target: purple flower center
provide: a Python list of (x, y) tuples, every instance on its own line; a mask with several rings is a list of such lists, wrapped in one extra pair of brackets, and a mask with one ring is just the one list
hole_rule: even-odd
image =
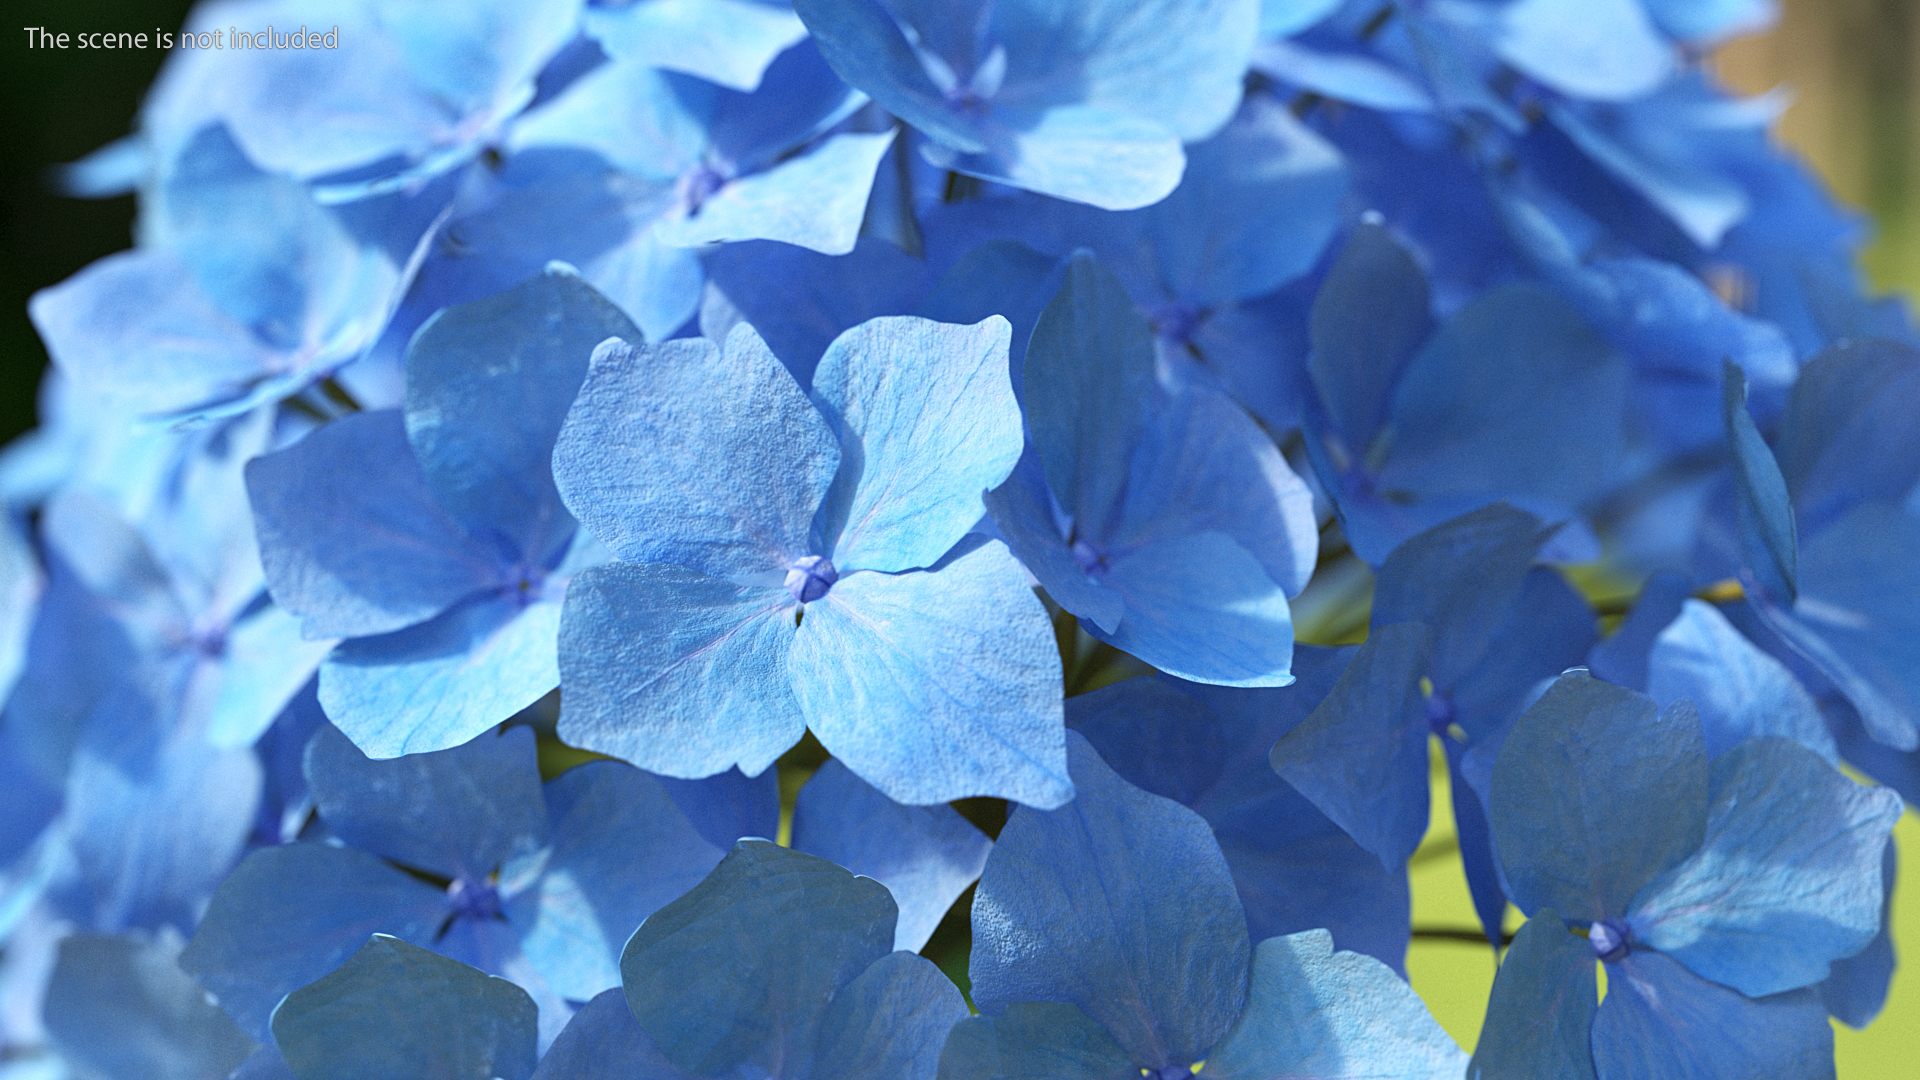
[(1071, 545), (1071, 551), (1077, 563), (1084, 572), (1090, 576), (1097, 577), (1104, 575), (1108, 568), (1107, 556), (1084, 539), (1075, 539)]
[(1630, 950), (1630, 933), (1628, 927), (1620, 920), (1609, 919), (1595, 922), (1591, 925), (1588, 936), (1595, 955), (1601, 961), (1611, 963), (1624, 958)]
[(701, 164), (683, 176), (680, 182), (680, 194), (690, 217), (699, 213), (705, 201), (719, 191), (729, 181), (727, 176), (705, 164)]
[(1190, 343), (1204, 317), (1204, 313), (1190, 305), (1180, 301), (1172, 301), (1154, 314), (1152, 322), (1157, 333), (1160, 337), (1183, 346)]
[(448, 901), (454, 917), (482, 921), (502, 919), (501, 901), (497, 890), (492, 883), (484, 881), (477, 882), (463, 876), (454, 880), (447, 888)]
[(1152, 1070), (1142, 1070), (1145, 1080), (1190, 1080), (1194, 1073), (1190, 1067), (1178, 1065), (1166, 1065)]
[(789, 566), (784, 583), (786, 588), (795, 600), (803, 604), (815, 601), (826, 595), (837, 581), (839, 576), (833, 564), (823, 556), (809, 555), (794, 560)]

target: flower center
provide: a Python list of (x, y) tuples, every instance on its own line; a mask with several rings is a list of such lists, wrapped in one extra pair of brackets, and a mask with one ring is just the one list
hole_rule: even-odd
[(1071, 552), (1082, 571), (1092, 577), (1104, 576), (1108, 568), (1107, 556), (1084, 539), (1074, 539), (1071, 545)]
[(502, 908), (498, 891), (492, 883), (484, 881), (476, 882), (463, 876), (454, 880), (447, 888), (447, 895), (454, 917), (482, 921), (502, 919)]
[(1630, 950), (1630, 935), (1628, 927), (1619, 920), (1609, 919), (1595, 922), (1591, 925), (1588, 937), (1596, 957), (1601, 961), (1611, 963), (1624, 958)]
[(729, 181), (727, 176), (703, 163), (684, 175), (680, 182), (680, 194), (690, 217), (699, 213), (705, 201), (719, 191)]
[(811, 555), (796, 559), (789, 565), (784, 582), (786, 588), (796, 601), (803, 604), (815, 601), (825, 596), (837, 581), (839, 576), (833, 564), (823, 556)]

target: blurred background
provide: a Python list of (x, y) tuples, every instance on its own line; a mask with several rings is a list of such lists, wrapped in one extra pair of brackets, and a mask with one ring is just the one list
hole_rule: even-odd
[[(34, 421), (34, 393), (47, 359), (24, 311), (28, 296), (96, 259), (130, 245), (134, 198), (84, 201), (59, 197), (46, 185), (49, 167), (75, 159), (129, 131), (143, 92), (161, 65), (162, 52), (90, 52), (27, 49), (24, 25), (69, 30), (175, 30), (190, 6), (183, 0), (9, 0), (11, 35), (0, 64), (0, 259), (0, 441), (26, 430)], [(1873, 232), (1863, 265), (1878, 287), (1920, 294), (1920, 32), (1920, 0), (1784, 0), (1781, 18), (1771, 32), (1731, 43), (1709, 61), (1731, 87), (1749, 95), (1784, 89), (1792, 101), (1778, 126), (1779, 137), (1811, 162), (1839, 198), (1859, 211)], [(1414, 864), (1416, 941), (1408, 962), (1410, 976), (1443, 1024), (1467, 1047), (1474, 1045), (1493, 975), (1491, 952), (1470, 942), (1476, 925), (1459, 871), (1441, 769), (1434, 784), (1435, 829)], [(1847, 1080), (1912, 1077), (1920, 1067), (1920, 979), (1910, 965), (1898, 978), (1887, 1011), (1867, 1032), (1838, 1032), (1839, 1075)], [(1895, 936), (1910, 957), (1920, 941), (1920, 889), (1910, 874), (1896, 900)], [(1910, 811), (1896, 835), (1909, 858), (1920, 852), (1920, 823)]]

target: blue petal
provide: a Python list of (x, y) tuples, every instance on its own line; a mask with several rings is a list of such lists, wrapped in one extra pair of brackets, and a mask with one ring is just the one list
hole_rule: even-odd
[(708, 1075), (743, 1064), (805, 1069), (832, 998), (891, 948), (896, 908), (884, 887), (824, 861), (759, 840), (744, 840), (696, 888), (651, 916), (628, 942), (620, 962), (628, 1003), (639, 1023), (671, 1062)]
[(296, 843), (253, 851), (223, 882), (179, 962), (247, 1033), (268, 1042), (271, 1012), (284, 996), (337, 968), (375, 932), (424, 945), (432, 941), (450, 914), (446, 894), (362, 850), (319, 843)]
[(773, 58), (806, 37), (806, 28), (786, 6), (744, 0), (647, 0), (623, 7), (587, 6), (583, 20), (586, 32), (598, 40), (610, 55), (625, 61), (692, 74), (740, 91), (754, 91)]
[(889, 10), (876, 0), (800, 0), (794, 7), (827, 62), (851, 85), (869, 95), (886, 110), (941, 141), (964, 152), (977, 153), (986, 149), (970, 123), (948, 108), (942, 92), (929, 78), (909, 41)]
[(1113, 558), (1101, 581), (1125, 600), (1125, 614), (1112, 634), (1096, 628), (1090, 632), (1164, 672), (1196, 681), (1231, 686), (1285, 686), (1294, 680), (1289, 668), (1294, 644), (1290, 611), (1284, 591), (1239, 543), (1222, 532), (1207, 531), (1150, 543)]
[(1595, 681), (1578, 669), (1563, 676), (1515, 723), (1495, 762), (1489, 810), (1495, 840), (1515, 904), (1528, 914), (1550, 906), (1572, 920), (1590, 921), (1623, 916), (1641, 887), (1697, 851), (1707, 830), (1708, 764), (1697, 716), (1685, 702), (1659, 712), (1646, 696)]
[(616, 756), (655, 772), (682, 777), (708, 776), (735, 766), (756, 776), (802, 736), (806, 722), (787, 678), (795, 635), (793, 599), (784, 588), (743, 586), (671, 566), (616, 563), (585, 572), (570, 585), (559, 637), (564, 694), (558, 733), (567, 744)]
[(526, 1080), (533, 1073), (536, 1057), (536, 1004), (516, 985), (385, 935), (375, 935), (338, 970), (288, 996), (273, 1013), (272, 1033), (293, 1072), (304, 1080), (351, 1075), (366, 1080), (414, 1080), (427, 1071), (450, 1080)]
[(1654, 952), (1636, 952), (1608, 967), (1609, 991), (1596, 1016), (1592, 1034), (1593, 1054), (1599, 1080), (1626, 1080), (1656, 1076), (1723, 1080), (1759, 1076), (1780, 1080), (1830, 1080), (1834, 1075), (1833, 1032), (1817, 994), (1807, 989), (1755, 1000), (1695, 976), (1674, 960)]
[(622, 342), (607, 342), (593, 353), (593, 365), (554, 448), (554, 475), (570, 510), (623, 560), (675, 564), (718, 576), (781, 574), (792, 560), (811, 553), (806, 532), (841, 456), (832, 432), (751, 327), (735, 327), (723, 351), (700, 338), (634, 348)]
[(1467, 1075), (1477, 1077), (1537, 1077), (1541, 1080), (1596, 1080), (1590, 1033), (1599, 1000), (1595, 974), (1596, 957), (1588, 940), (1571, 933), (1557, 912), (1543, 908), (1519, 930), (1499, 965), (1481, 1034)]
[(1144, 1073), (1104, 1027), (1073, 1005), (1057, 1003), (1012, 1003), (996, 1015), (979, 1015), (961, 1019), (951, 1030), (939, 1059), (939, 1080), (1133, 1080)]
[(1010, 325), (997, 315), (965, 328), (915, 317), (877, 317), (843, 333), (828, 347), (813, 375), (812, 396), (840, 439), (841, 466), (814, 527), (831, 547), (831, 558), (843, 574), (851, 570), (898, 571), (931, 566), (958, 542), (983, 513), (982, 493), (1005, 480), (1020, 456), (1023, 438), (1019, 408), (1007, 372)]
[(699, 779), (691, 780), (660, 776), (655, 778), (708, 843), (724, 851), (742, 838), (772, 839), (776, 836), (780, 814), (780, 792), (775, 772), (765, 772), (751, 779), (736, 769)]
[(1431, 331), (1430, 298), (1426, 278), (1409, 252), (1382, 225), (1363, 223), (1355, 229), (1313, 303), (1310, 326), (1313, 350), (1306, 365), (1335, 430), (1355, 453), (1366, 453), (1388, 412), (1392, 393), (1402, 370)]
[(1793, 498), (1795, 518), (1810, 537), (1854, 507), (1867, 501), (1901, 501), (1920, 480), (1920, 430), (1907, 420), (1920, 404), (1920, 351), (1907, 344), (1888, 340), (1840, 341), (1811, 360), (1801, 370), (1779, 422), (1777, 460)]
[(928, 960), (908, 952), (897, 951), (880, 958), (836, 994), (820, 1024), (818, 1046), (814, 1058), (815, 1075), (852, 1080), (934, 1080), (949, 1031), (969, 1014), (966, 1002), (953, 982)]
[(1341, 6), (1341, 0), (1263, 0), (1260, 13), (1260, 37), (1266, 38), (1292, 35), (1308, 28), (1326, 18)]
[(1039, 110), (1000, 109), (1001, 127), (983, 134), (996, 147), (984, 153), (954, 152), (938, 142), (922, 143), (922, 156), (935, 166), (1108, 210), (1132, 210), (1159, 202), (1178, 186), (1186, 164), (1179, 140), (1159, 123), (1123, 111), (1087, 105), (1072, 105)]
[(1059, 526), (1053, 496), (1047, 485), (1038, 456), (1029, 448), (1005, 483), (985, 495), (983, 502), (1013, 555), (1040, 583), (1054, 602), (1105, 631), (1116, 629), (1125, 610), (1125, 599), (1088, 574), (1076, 559)]
[(668, 796), (659, 781), (640, 770), (616, 762), (590, 762), (567, 771), (545, 787), (552, 844), (532, 899), (538, 911), (524, 928), (521, 948), (554, 992), (573, 1001), (586, 1000), (619, 983), (618, 952), (646, 917), (694, 887), (722, 859), (724, 851), (703, 838)]
[(406, 437), (403, 416), (395, 410), (356, 414), (323, 426), (292, 447), (249, 461), (246, 474), (265, 574), (277, 604), (302, 619), (303, 632), (314, 639), (390, 633), (432, 618), (466, 595), (495, 582), (501, 573), (501, 555), (465, 533), (435, 500)]
[(1521, 0), (1500, 10), (1500, 28), (1493, 43), (1500, 56), (1530, 76), (1556, 89), (1574, 96), (1604, 100), (1631, 99), (1657, 87), (1676, 67), (1675, 49), (1658, 34), (1639, 0)]
[(1257, 45), (1251, 62), (1255, 70), (1299, 88), (1343, 102), (1384, 111), (1427, 113), (1436, 110), (1435, 98), (1411, 75), (1364, 53), (1311, 49), (1280, 38)]
[[(705, 127), (715, 95), (710, 88), (693, 87), (647, 64), (615, 61), (589, 71), (556, 98), (530, 111), (515, 122), (508, 145), (515, 150), (552, 147), (588, 149), (626, 174), (670, 182), (699, 165), (707, 143)], [(654, 6), (649, 2), (626, 10)]]
[(1880, 870), (1886, 839), (1902, 811), (1901, 799), (1888, 788), (1862, 788), (1797, 743), (1771, 737), (1740, 743), (1720, 758), (1713, 767), (1713, 797), (1705, 840), (1697, 853), (1647, 886), (1635, 899), (1630, 923), (1637, 938), (1679, 960), (1695, 973), (1755, 997), (1803, 987), (1827, 978), (1829, 962), (1858, 953), (1879, 931), (1884, 896)]
[(1760, 30), (1772, 23), (1778, 14), (1778, 3), (1774, 0), (1642, 0), (1653, 19), (1670, 35), (1691, 44), (1714, 44), (1739, 35)]
[(474, 595), (431, 621), (387, 635), (351, 639), (341, 644), (320, 668), (320, 701), (331, 719), (367, 753), (385, 757), (438, 750), (460, 745), (538, 700), (559, 684), (556, 643), (562, 605), (549, 601), (529, 602), (519, 594)]
[(595, 345), (612, 336), (638, 340), (639, 330), (616, 308), (571, 272), (553, 270), (496, 296), (442, 310), (417, 331), (407, 350), (406, 432), (435, 501), (475, 537), (491, 541), (523, 560), (544, 564), (570, 536), (574, 525), (554, 488), (552, 460), (555, 440), (578, 392)]
[(1247, 1008), (1225, 1040), (1211, 1051), (1198, 1075), (1209, 1080), (1263, 1080), (1279, 1076), (1308, 1076), (1330, 1080), (1440, 1080), (1460, 1076), (1467, 1058), (1408, 985), (1380, 961), (1351, 952), (1335, 952), (1326, 930), (1312, 930), (1262, 941), (1253, 958)]
[(1592, 648), (1588, 665), (1595, 675), (1610, 683), (1643, 692), (1647, 690), (1651, 654), (1660, 634), (1680, 616), (1693, 590), (1686, 576), (1671, 570), (1653, 574), (1642, 587), (1625, 619), (1612, 635)]
[(540, 790), (531, 729), (517, 726), (498, 734), (487, 733), (453, 749), (386, 760), (369, 759), (335, 729), (322, 727), (307, 748), (305, 773), (319, 812), (335, 836), (349, 844), (415, 868), (448, 877), (483, 881), (506, 859), (532, 851), (545, 842), (548, 824)]
[(1306, 719), (1274, 745), (1269, 759), (1277, 772), (1391, 870), (1404, 865), (1426, 832), (1429, 803), (1427, 788), (1429, 724), (1420, 682), (1429, 665), (1433, 636), (1427, 627), (1412, 622), (1377, 626), (1322, 703)]
[(1743, 372), (1729, 361), (1724, 366), (1723, 415), (1730, 447), (1742, 553), (1746, 566), (1762, 590), (1777, 603), (1791, 606), (1797, 593), (1798, 540), (1793, 506), (1778, 464), (1756, 428), (1747, 406), (1747, 383)]
[(230, 629), (225, 638), (225, 652), (219, 689), (203, 735), (211, 746), (224, 749), (253, 745), (313, 675), (335, 643), (330, 640), (314, 641), (303, 638), (299, 621), (284, 609), (268, 605)]
[(1778, 736), (1793, 739), (1837, 765), (1839, 752), (1817, 704), (1785, 665), (1757, 648), (1711, 605), (1688, 598), (1680, 615), (1658, 635), (1648, 660), (1647, 693), (1662, 706), (1684, 697), (1693, 701), (1700, 714), (1709, 756), (1717, 757), (1747, 737)]
[(863, 573), (845, 576), (824, 598), (807, 606), (789, 661), (792, 690), (809, 725), (825, 747), (858, 775), (895, 801), (918, 805), (989, 794), (1037, 806), (1057, 806), (1073, 796), (1065, 767), (1058, 653), (1045, 612), (1004, 546), (988, 542), (935, 571), (894, 575)]
[(9, 698), (25, 666), (29, 638), (32, 632), (37, 602), (45, 584), (33, 551), (12, 521), (0, 523), (0, 702)]
[(1232, 1024), (1246, 1002), (1249, 947), (1246, 924), (1228, 869), (1205, 819), (1178, 804), (1132, 787), (1109, 770), (1083, 738), (1071, 733), (1067, 742), (1078, 798), (1057, 811), (1016, 808), (1000, 836), (975, 894), (970, 972), (975, 1002), (989, 1015), (1014, 1002), (1054, 1001), (1075, 1004), (1109, 1032), (1135, 1062), (1151, 1069), (1199, 1061)]
[(667, 1060), (636, 1022), (623, 993), (618, 987), (600, 993), (578, 1010), (541, 1059), (531, 1080), (698, 1080), (697, 1075), (680, 1069)]
[(854, 775), (843, 763), (830, 759), (802, 786), (793, 811), (792, 848), (821, 857), (887, 886), (900, 910), (893, 947), (917, 953), (959, 896), (978, 878), (993, 843), (949, 806), (908, 807), (893, 802)]
[(77, 934), (64, 939), (45, 993), (44, 1022), (49, 1039), (73, 1067), (95, 1077), (195, 1080), (228, 1075), (254, 1052), (255, 1044), (228, 1019), (175, 963), (176, 946), (134, 938)]
[(1895, 842), (1889, 837), (1883, 856), (1882, 881), (1884, 896), (1879, 933), (1862, 951), (1832, 964), (1830, 977), (1818, 986), (1822, 999), (1832, 1016), (1857, 1029), (1867, 1026), (1885, 1006), (1896, 965), (1896, 957), (1891, 935), (1893, 890), (1897, 877), (1897, 851)]
[(1445, 689), (1486, 659), (1496, 636), (1523, 590), (1528, 569), (1549, 533), (1533, 515), (1501, 503), (1465, 514), (1416, 535), (1397, 547), (1379, 568), (1372, 607), (1372, 623), (1419, 622), (1435, 630), (1433, 672), (1436, 684)]
[(780, 54), (769, 67), (758, 90), (750, 94), (715, 92), (707, 127), (710, 165), (736, 176), (768, 169), (841, 123), (866, 103), (866, 98), (846, 85), (831, 69), (812, 42), (804, 41)]
[(701, 204), (699, 214), (664, 223), (654, 232), (661, 242), (679, 247), (721, 242), (763, 239), (793, 244), (834, 256), (852, 252), (865, 213), (877, 165), (895, 139), (892, 132), (873, 134), (840, 134), (829, 137), (809, 153), (784, 161), (770, 170), (735, 179)]

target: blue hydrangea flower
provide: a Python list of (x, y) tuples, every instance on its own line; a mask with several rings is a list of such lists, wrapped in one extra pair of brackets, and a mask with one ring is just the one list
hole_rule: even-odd
[[(1878, 931), (1882, 902), (1881, 854), (1902, 804), (1889, 790), (1861, 788), (1797, 743), (1777, 738), (1749, 739), (1709, 762), (1698, 717), (1685, 699), (1661, 711), (1646, 697), (1575, 672), (1561, 678), (1509, 733), (1494, 770), (1491, 809), (1496, 844), (1514, 902), (1540, 926), (1516, 941), (1501, 970), (1474, 1066), (1496, 1076), (1524, 1061), (1605, 1079), (1647, 1075), (1831, 1076), (1831, 1034), (1820, 995), (1808, 987), (1826, 977), (1833, 962), (1861, 951)], [(1608, 963), (1610, 993), (1595, 1009), (1594, 961)], [(1586, 944), (1564, 933), (1567, 924), (1586, 929)]]
[(257, 1045), (218, 1009), (193, 980), (175, 964), (181, 946), (178, 934), (156, 936), (74, 934), (61, 940), (45, 994), (44, 1019), (50, 1044), (74, 1075), (174, 1080), (229, 1075), (252, 1055)]
[(767, 68), (780, 53), (806, 38), (806, 29), (788, 5), (770, 0), (640, 0), (631, 4), (612, 0), (591, 0), (582, 12), (582, 27), (608, 54), (618, 60), (691, 74), (737, 91), (750, 92), (757, 89)]
[(896, 0), (803, 0), (795, 8), (841, 77), (927, 136), (920, 152), (935, 166), (1109, 209), (1129, 209), (1157, 202), (1176, 187), (1185, 164), (1180, 144), (1206, 138), (1228, 120), (1238, 102), (1259, 15), (1255, 0), (1108, 0), (1057, 10), (1023, 0), (955, 5)]
[(624, 993), (610, 989), (583, 1008), (540, 1064), (536, 1077), (566, 1080), (632, 1077), (687, 1080), (697, 1077), (843, 1077), (849, 1080), (932, 1080), (946, 1033), (968, 1010), (957, 988), (931, 962), (907, 952), (890, 951), (895, 938), (894, 908), (886, 890), (831, 863), (759, 840), (744, 840), (694, 890), (657, 913), (633, 935), (621, 958)]
[(703, 776), (735, 766), (757, 775), (809, 727), (847, 767), (897, 801), (922, 804), (985, 793), (1052, 806), (1071, 796), (1060, 760), (1060, 675), (1050, 628), (1018, 565), (999, 543), (960, 542), (981, 513), (980, 492), (1004, 480), (1020, 451), (1020, 421), (1006, 373), (1007, 323), (995, 318), (967, 328), (898, 317), (873, 320), (837, 338), (815, 373), (810, 401), (749, 326), (735, 327), (723, 348), (699, 339), (636, 348), (616, 341), (601, 345), (555, 452), (555, 472), (568, 506), (621, 560), (583, 575), (570, 590), (560, 637), (565, 694), (558, 731), (572, 745), (606, 752), (667, 775)]
[(987, 503), (1010, 546), (1058, 603), (1084, 620), (1090, 632), (1164, 671), (1195, 681), (1245, 686), (1283, 685), (1291, 681), (1292, 627), (1286, 596), (1305, 586), (1318, 544), (1311, 495), (1264, 432), (1222, 392), (1204, 385), (1166, 387), (1156, 378), (1153, 334), (1113, 275), (1083, 255), (1072, 262), (1064, 285), (1035, 328), (1024, 366), (1023, 389), (1033, 450)]
[(1130, 1076), (1247, 1078), (1283, 1076), (1431, 1078), (1459, 1075), (1464, 1056), (1392, 970), (1368, 956), (1334, 951), (1326, 931), (1308, 931), (1251, 944), (1232, 878), (1208, 825), (1193, 810), (1139, 790), (1117, 777), (1078, 734), (1069, 734), (1069, 755), (1078, 797), (1060, 810), (1015, 809), (1002, 833), (974, 898), (971, 978), (980, 1015), (956, 1024), (940, 1059), (942, 1080), (1043, 1075), (1098, 1080)]
[(320, 699), (330, 718), (364, 750), (379, 757), (457, 746), (537, 700), (559, 683), (554, 650), (562, 595), (574, 572), (602, 557), (562, 504), (550, 473), (553, 442), (599, 340), (635, 330), (620, 312), (571, 273), (556, 269), (497, 296), (445, 311), (416, 336), (408, 356), (407, 407), (352, 415), (319, 428), (294, 446), (250, 464), (248, 480), (269, 586), (311, 639), (346, 639), (321, 669)]

